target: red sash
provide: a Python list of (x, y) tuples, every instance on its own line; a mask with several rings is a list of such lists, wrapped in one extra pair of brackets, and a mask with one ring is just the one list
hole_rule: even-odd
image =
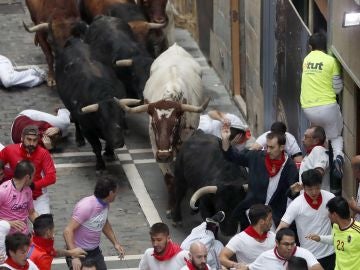
[(307, 202), (310, 206), (311, 207), (316, 210), (321, 206), (322, 202), (322, 197), (321, 192), (315, 201), (313, 201), (313, 199), (305, 192), (304, 191), (304, 196)]
[[(193, 265), (191, 261), (186, 259), (185, 257), (184, 259), (185, 261), (189, 270), (197, 270), (195, 266)], [(205, 269), (206, 270), (210, 269), (208, 268), (206, 264)]]
[(181, 249), (179, 245), (175, 243), (174, 243), (170, 240), (167, 244), (166, 248), (163, 254), (162, 255), (158, 255), (154, 253), (151, 255), (154, 256), (157, 260), (162, 261), (168, 260), (170, 259), (181, 251)]
[(14, 268), (18, 270), (25, 270), (29, 269), (30, 266), (28, 261), (26, 259), (26, 264), (23, 266), (19, 265), (14, 261), (13, 261), (11, 257), (8, 257), (5, 262), (7, 264), (13, 268)]
[(265, 159), (265, 163), (266, 169), (268, 173), (270, 176), (271, 177), (275, 176), (280, 170), (282, 166), (285, 161), (285, 156), (284, 152), (283, 152), (280, 159), (279, 160), (271, 159), (270, 158), (269, 154), (266, 154)]
[(267, 232), (266, 232), (261, 235), (253, 228), (253, 226), (249, 225), (251, 226), (249, 226), (243, 231), (246, 233), (250, 236), (254, 238), (262, 241), (266, 239), (267, 237)]

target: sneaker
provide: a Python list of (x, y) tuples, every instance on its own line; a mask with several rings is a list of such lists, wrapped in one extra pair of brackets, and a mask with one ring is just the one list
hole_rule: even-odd
[(47, 74), (46, 71), (45, 71), (37, 66), (31, 66), (30, 68), (33, 72), (33, 74), (43, 79), (44, 80), (48, 79), (47, 78)]
[(338, 155), (337, 155), (335, 160), (334, 161), (334, 166), (333, 173), (337, 178), (341, 179), (343, 176), (343, 170), (344, 160), (342, 156)]
[(209, 223), (213, 223), (218, 224), (222, 222), (225, 218), (225, 213), (222, 211), (220, 211), (218, 212), (210, 218), (206, 218), (206, 222)]

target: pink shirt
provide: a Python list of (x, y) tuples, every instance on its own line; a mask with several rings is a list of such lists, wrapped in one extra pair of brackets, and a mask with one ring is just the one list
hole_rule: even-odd
[[(27, 219), (29, 215), (30, 210), (34, 209), (31, 189), (29, 187), (25, 187), (20, 191), (16, 189), (12, 181), (13, 180), (8, 180), (0, 185), (0, 219), (11, 221), (20, 220), (27, 224)], [(27, 234), (29, 233), (28, 227), (26, 225), (22, 233)], [(10, 234), (17, 231), (11, 227)]]
[(76, 221), (81, 224), (79, 228), (75, 232), (74, 240), (77, 247), (81, 247), (85, 250), (90, 250), (94, 249), (100, 245), (100, 241), (102, 230), (107, 220), (108, 215), (109, 205), (104, 203), (96, 198), (93, 194), (92, 196), (86, 197), (79, 201), (76, 205), (73, 212), (72, 218)]

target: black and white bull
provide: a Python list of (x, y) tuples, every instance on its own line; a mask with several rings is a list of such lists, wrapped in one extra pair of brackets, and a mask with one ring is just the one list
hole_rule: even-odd
[(146, 82), (149, 77), (150, 69), (153, 59), (141, 45), (136, 41), (130, 28), (127, 23), (118, 18), (107, 16), (97, 16), (89, 27), (84, 40), (90, 45), (92, 56), (97, 60), (110, 67), (113, 67), (119, 79), (124, 83), (128, 97), (143, 99), (143, 92)]
[(173, 221), (175, 225), (181, 223), (182, 218), (180, 205), (188, 189), (194, 192), (190, 202), (190, 207), (194, 210), (199, 208), (202, 218), (210, 217), (220, 210), (224, 211), (226, 216), (224, 221), (220, 224), (220, 228), (223, 234), (228, 235), (233, 235), (237, 232), (238, 222), (233, 217), (233, 211), (240, 202), (244, 199), (246, 194), (244, 186), (247, 182), (247, 173), (246, 169), (235, 164), (225, 160), (222, 152), (220, 139), (215, 136), (203, 133), (201, 130), (197, 130), (187, 141), (183, 143), (177, 156), (175, 164), (175, 183), (174, 187), (175, 205), (172, 212)]
[(100, 139), (104, 139), (106, 143), (104, 156), (114, 159), (114, 149), (124, 145), (124, 139), (123, 132), (125, 124), (124, 116), (124, 112), (119, 105), (119, 99), (125, 98), (125, 90), (123, 85), (116, 77), (111, 69), (92, 59), (90, 55), (90, 47), (78, 38), (71, 38), (67, 42), (64, 48), (58, 48), (55, 60), (57, 88), (59, 95), (66, 107), (70, 112), (76, 127), (76, 140), (79, 147), (85, 143), (84, 136), (90, 144), (96, 156), (96, 169), (101, 170), (105, 169), (105, 164), (101, 154), (102, 147)]

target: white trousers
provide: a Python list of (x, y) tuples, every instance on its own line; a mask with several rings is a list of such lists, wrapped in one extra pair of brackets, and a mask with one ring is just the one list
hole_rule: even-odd
[(327, 139), (331, 140), (335, 159), (338, 154), (344, 157), (343, 148), (343, 138), (341, 134), (343, 127), (343, 118), (338, 103), (332, 104), (307, 108), (303, 109), (305, 114), (307, 118), (311, 123), (311, 124), (323, 127), (325, 131)]
[(50, 200), (49, 195), (47, 191), (43, 192), (43, 194), (33, 201), (35, 210), (39, 215), (44, 214), (49, 214), (50, 212)]
[(36, 110), (30, 109), (25, 110), (19, 113), (19, 115), (23, 115), (28, 117), (33, 120), (38, 121), (44, 121), (61, 130), (62, 134), (63, 137), (67, 135), (68, 133), (68, 128), (70, 125), (70, 113), (67, 109), (63, 108), (58, 110), (57, 115), (55, 115), (48, 113)]
[(40, 84), (44, 81), (44, 79), (36, 75), (33, 70), (30, 69), (22, 71), (15, 71), (12, 64), (10, 60), (4, 56), (0, 55), (0, 81), (5, 88), (11, 87), (12, 86), (33, 87)]
[(222, 269), (218, 267), (220, 266), (220, 263), (218, 257), (221, 251), (224, 246), (223, 245), (220, 241), (216, 240), (212, 231), (206, 230), (206, 222), (202, 222), (200, 225), (192, 229), (191, 233), (187, 237), (181, 244), (181, 248), (185, 250), (189, 250), (192, 243), (198, 241), (202, 242), (207, 248), (208, 252), (207, 262), (211, 268), (212, 269)]

